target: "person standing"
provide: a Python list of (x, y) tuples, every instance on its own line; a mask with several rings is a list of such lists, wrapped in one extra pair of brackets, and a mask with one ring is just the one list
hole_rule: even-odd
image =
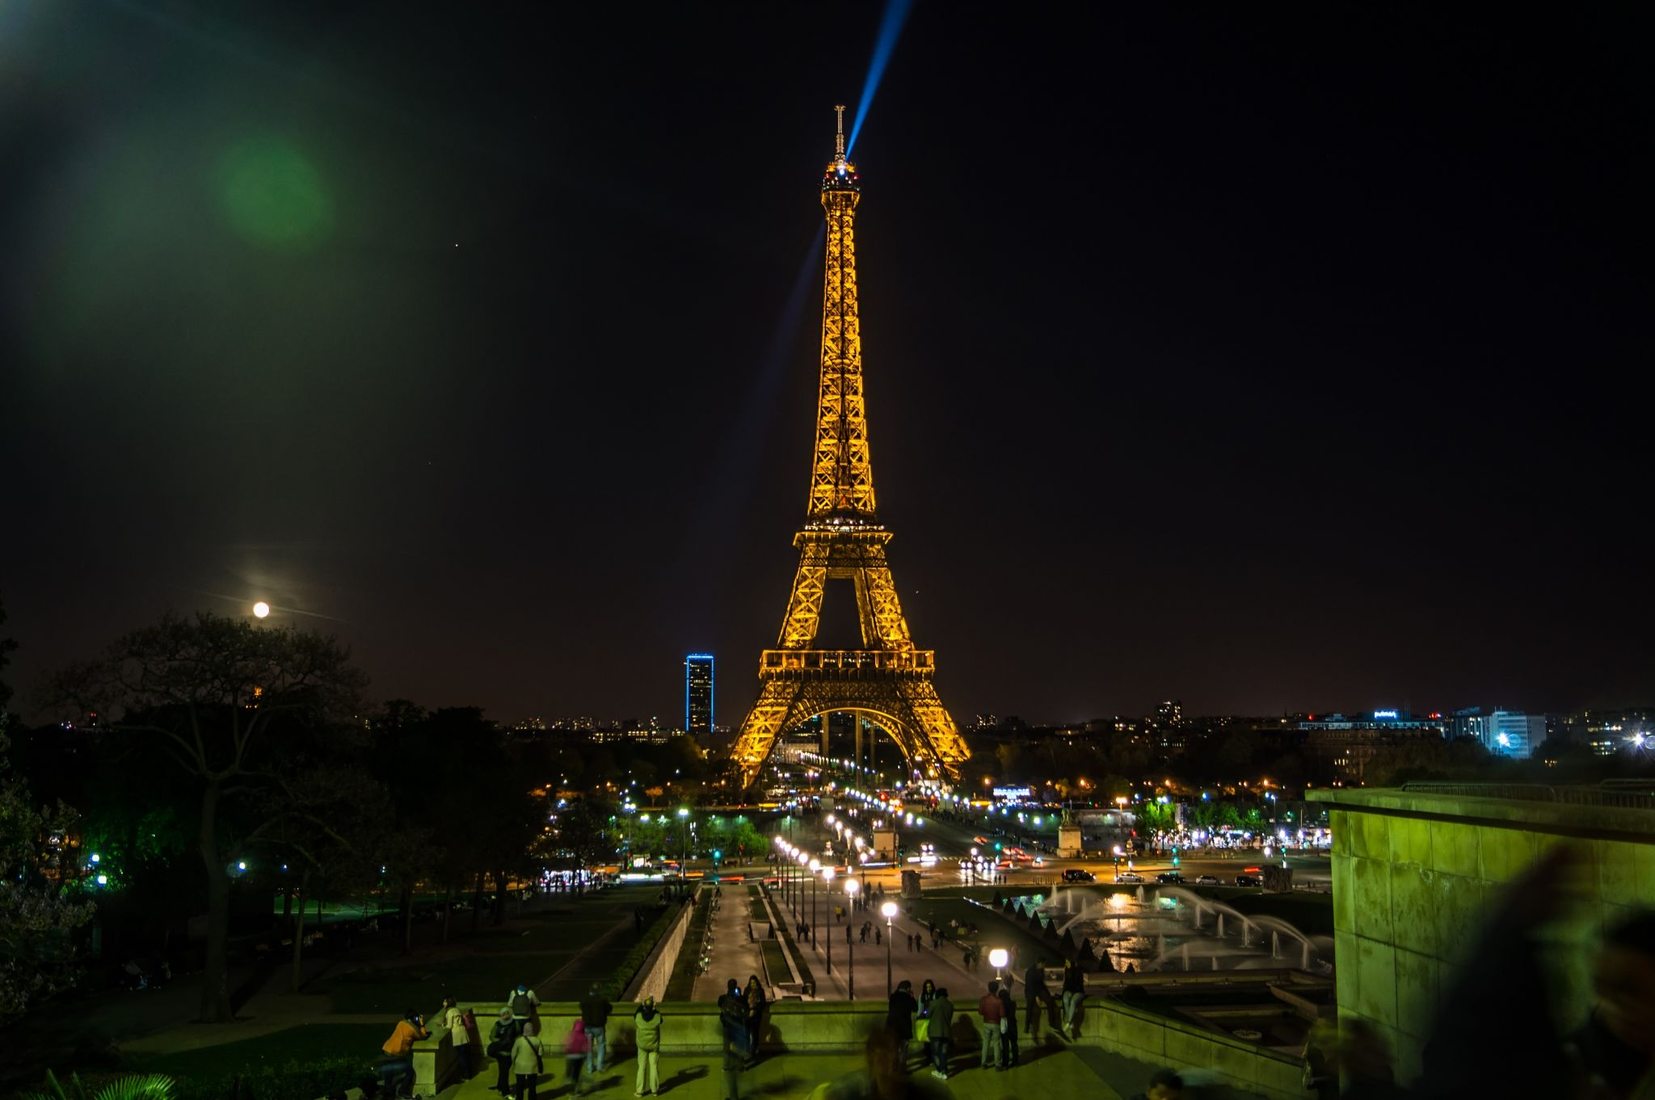
[(514, 1075), (514, 1100), (536, 1100), (538, 1081), (544, 1071), (543, 1056), (543, 1045), (538, 1034), (539, 1026), (530, 1020), (514, 1041), (511, 1058)]
[(1009, 1068), (1017, 1064), (1019, 1059), (1018, 1036), (1015, 1001), (1009, 982), (1001, 984), (1000, 992), (1003, 1014), (1000, 1026), (1002, 1049), (1002, 1061), (1005, 1068)]
[(582, 1081), (582, 1070), (586, 1063), (590, 1048), (590, 1043), (585, 1033), (583, 1021), (576, 1019), (573, 1023), (564, 1044), (564, 1054), (566, 1066), (566, 1080), (570, 1095), (584, 1095), (590, 1088), (589, 1081)]
[(743, 1048), (744, 1030), (736, 1033), (743, 1038), (734, 1038), (726, 1027), (723, 1044), (723, 1100), (740, 1100), (739, 1083), (740, 1075), (746, 1065), (746, 1052)]
[(510, 1010), (511, 1016), (521, 1033), (525, 1024), (533, 1018), (539, 1004), (538, 997), (526, 984), (519, 983), (508, 996), (506, 1003)]
[(1039, 1040), (1041, 1017), (1049, 1008), (1052, 1002), (1051, 993), (1046, 983), (1044, 967), (1037, 960), (1025, 971), (1025, 1031), (1035, 1042)]
[(978, 1010), (981, 1020), (981, 1068), (1000, 1070), (1005, 1068), (1001, 1046), (1001, 1033), (1004, 1010), (997, 982), (990, 982), (987, 987), (987, 993), (978, 1000)]
[(472, 1043), (474, 1039), (475, 1022), (468, 1010), (462, 1010), (451, 995), (444, 998), (444, 1025), (449, 1029), (451, 1044), (460, 1062), (462, 1080), (469, 1080), (474, 1072)]
[(757, 975), (751, 975), (743, 991), (743, 999), (745, 1003), (745, 1032), (747, 1052), (747, 1058), (749, 1065), (756, 1062), (762, 1033), (763, 1017), (767, 1000), (761, 983)]
[(598, 1074), (606, 1070), (607, 1036), (607, 1022), (613, 1010), (613, 1004), (603, 996), (597, 983), (593, 983), (586, 998), (580, 1004), (581, 1017), (589, 1046), (589, 1055), (585, 1069), (589, 1077)]
[(1063, 1029), (1078, 1039), (1078, 1026), (1076, 1020), (1085, 996), (1085, 976), (1078, 963), (1071, 958), (1065, 962), (1062, 987)]
[(938, 988), (930, 1005), (930, 1010), (928, 1030), (934, 1063), (933, 1076), (943, 1080), (947, 1079), (951, 1052), (952, 1038), (951, 1032), (954, 1009), (946, 988)]
[(895, 1039), (899, 1064), (905, 1067), (908, 1047), (913, 1035), (913, 1020), (919, 1009), (918, 1003), (913, 994), (910, 980), (902, 980), (890, 995), (885, 1028)]
[(638, 1064), (635, 1091), (635, 1097), (658, 1094), (659, 1085), (658, 1066), (658, 1056), (660, 1051), (662, 1014), (656, 1010), (653, 996), (647, 996), (634, 1015), (634, 1026)]

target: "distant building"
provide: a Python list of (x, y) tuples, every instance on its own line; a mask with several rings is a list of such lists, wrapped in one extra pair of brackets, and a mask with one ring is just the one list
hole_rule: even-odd
[(1546, 720), (1544, 715), (1530, 715), (1518, 712), (1495, 710), (1487, 716), (1483, 731), (1483, 743), (1491, 754), (1514, 759), (1527, 759), (1538, 745), (1544, 741), (1546, 734)]
[(714, 697), (715, 675), (713, 655), (693, 653), (686, 656), (684, 664), (685, 674), (685, 729), (691, 736), (705, 741), (709, 739), (713, 731), (714, 719)]
[(1182, 724), (1183, 718), (1181, 702), (1174, 700), (1162, 702), (1157, 708), (1154, 717), (1155, 721), (1162, 726), (1176, 727)]
[(1487, 717), (1483, 713), (1481, 707), (1470, 707), (1452, 711), (1446, 733), (1452, 739), (1467, 738), (1486, 743), (1486, 733)]
[(1446, 722), (1440, 715), (1418, 716), (1394, 709), (1382, 709), (1366, 714), (1348, 716), (1340, 713), (1309, 714), (1295, 724), (1305, 735), (1304, 749), (1323, 774), (1331, 774), (1336, 784), (1360, 785), (1366, 782), (1368, 765), (1381, 750), (1413, 738), (1434, 738), (1442, 736)]

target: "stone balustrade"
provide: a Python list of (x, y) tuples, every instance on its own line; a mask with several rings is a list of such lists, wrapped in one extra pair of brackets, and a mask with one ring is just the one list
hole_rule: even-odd
[[(1207, 1069), (1232, 1086), (1283, 1100), (1301, 1100), (1308, 1095), (1299, 1085), (1299, 1059), (1190, 1022), (1171, 1018), (1104, 998), (1087, 999), (1081, 1015), (1081, 1042), (1153, 1064)], [(854, 1052), (887, 1017), (884, 1000), (861, 1002), (773, 1002), (768, 1009), (760, 1043), (762, 1054)], [(663, 1015), (662, 1055), (715, 1057), (723, 1049), (719, 1009), (713, 1004), (674, 1002), (658, 1006)], [(448, 1030), (439, 1024), (414, 1049), (415, 1095), (432, 1096), (451, 1083), (459, 1063)], [(575, 1003), (543, 1003), (538, 1010), (548, 1066), (561, 1063), (562, 1044), (580, 1010)], [(606, 1029), (611, 1063), (634, 1054), (633, 1005), (618, 1003)], [(975, 1050), (980, 1038), (975, 1001), (962, 999), (955, 1012), (955, 1052)], [(484, 1043), (501, 1006), (497, 1001), (472, 1005)], [(493, 1066), (478, 1049), (477, 1065)]]

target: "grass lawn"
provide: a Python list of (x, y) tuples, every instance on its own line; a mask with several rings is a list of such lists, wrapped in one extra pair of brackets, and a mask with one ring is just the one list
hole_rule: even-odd
[[(432, 1015), (446, 993), (464, 1001), (486, 1003), (501, 999), (520, 981), (535, 986), (545, 1001), (578, 1000), (595, 980), (609, 977), (640, 938), (632, 919), (636, 907), (650, 907), (646, 933), (654, 922), (659, 891), (650, 887), (620, 887), (574, 902), (530, 913), (506, 927), (483, 926), (473, 935), (465, 924), (457, 924), (456, 955), (432, 960), (390, 958), (380, 965), (357, 968), (313, 984), (311, 991), (331, 994), (335, 1013), (381, 1013), (392, 1019), (410, 1007)], [(546, 981), (578, 957), (574, 965), (549, 987)], [(618, 926), (621, 931), (597, 947), (595, 943)]]
[(395, 1020), (389, 1017), (384, 1025), (350, 1023), (301, 1025), (261, 1037), (245, 1039), (185, 1052), (129, 1056), (127, 1068), (132, 1071), (162, 1073), (182, 1079), (210, 1080), (253, 1071), (265, 1066), (278, 1067), (291, 1062), (360, 1055), (365, 1068), (383, 1056), (380, 1047), (391, 1033)]

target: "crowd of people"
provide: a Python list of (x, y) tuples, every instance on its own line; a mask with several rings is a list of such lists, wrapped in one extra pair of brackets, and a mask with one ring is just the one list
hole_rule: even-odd
[[(1303, 1051), (1305, 1089), (1326, 1100), (1432, 1100), (1465, 1094), (1558, 1096), (1571, 1100), (1655, 1100), (1655, 914), (1634, 911), (1608, 928), (1592, 962), (1596, 996), (1590, 1020), (1575, 1032), (1558, 1033), (1546, 1012), (1536, 929), (1563, 901), (1514, 890), (1465, 962), (1431, 1027), (1419, 1079), (1405, 1088), (1394, 1080), (1385, 1037), (1358, 1017), (1317, 1025)], [(1024, 1041), (1040, 1045), (1045, 1028), (1066, 1037), (1079, 1038), (1086, 995), (1083, 971), (1071, 960), (1055, 990), (1040, 962), (1022, 971), (1020, 999), (1013, 982), (995, 978), (954, 1000), (947, 988), (927, 979), (916, 993), (907, 979), (889, 993), (886, 1018), (864, 1047), (867, 1065), (824, 1087), (819, 1100), (910, 1100), (927, 1095), (917, 1073), (942, 1081), (973, 1066), (987, 1072), (1005, 1072), (1022, 1064)], [(451, 1030), (464, 1076), (477, 1073), (476, 1051), (497, 1063), (496, 1090), (503, 1096), (535, 1100), (558, 1041), (542, 1037), (538, 997), (525, 985), (510, 991), (484, 1044), (472, 1012), (445, 999), (443, 1024)], [(724, 1100), (740, 1100), (741, 1076), (758, 1059), (771, 1002), (755, 974), (743, 985), (732, 977), (717, 1000)], [(585, 1095), (609, 1065), (607, 1028), (615, 1008), (594, 985), (562, 1040), (567, 1095)], [(632, 1009), (636, 1062), (635, 1097), (659, 1095), (664, 1019), (651, 997)], [(423, 1018), (410, 1010), (385, 1044), (379, 1086), (392, 1096), (412, 1081), (412, 1044), (428, 1035)], [(1178, 1072), (1163, 1068), (1133, 1100), (1180, 1100), (1187, 1088)], [(964, 1067), (957, 1064), (956, 1042), (977, 1047)], [(1537, 879), (1560, 861), (1554, 858), (1524, 879)]]

